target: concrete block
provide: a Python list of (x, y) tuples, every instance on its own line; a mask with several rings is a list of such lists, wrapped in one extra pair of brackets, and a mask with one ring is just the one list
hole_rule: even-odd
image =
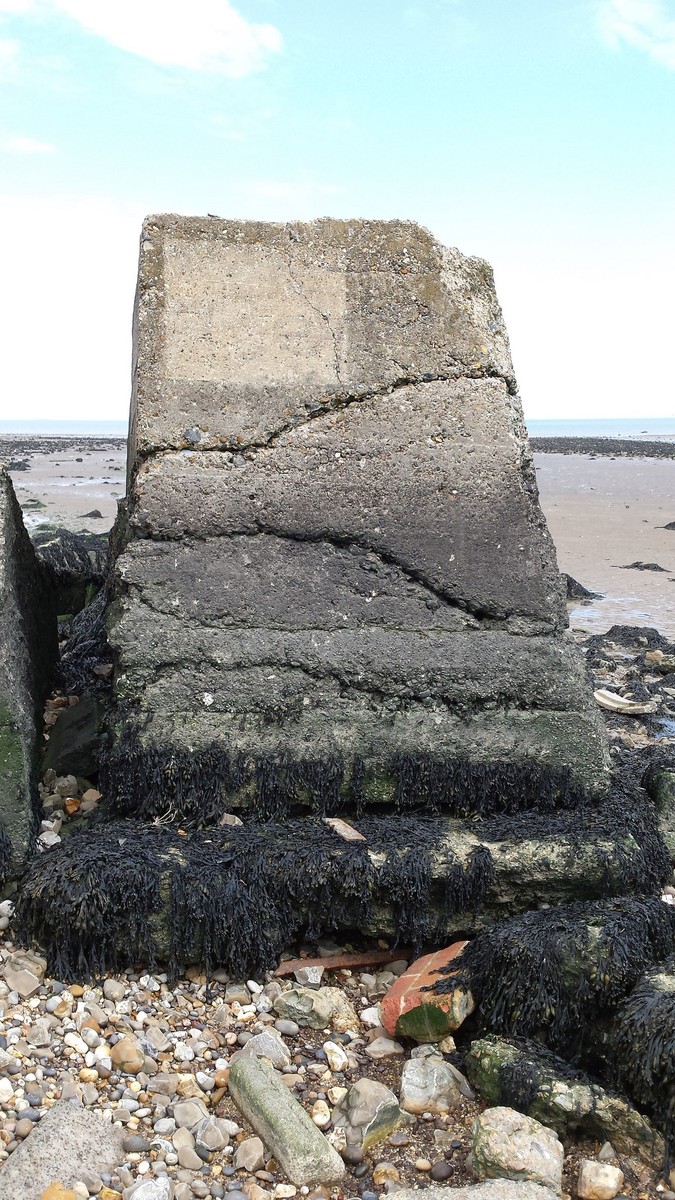
[(41, 712), (57, 650), (57, 634), (55, 610), (45, 571), (37, 558), (25, 529), (9, 476), (0, 464), (0, 829), (4, 830), (1, 875), (15, 871), (26, 857), (37, 829), (37, 760), (41, 742)]

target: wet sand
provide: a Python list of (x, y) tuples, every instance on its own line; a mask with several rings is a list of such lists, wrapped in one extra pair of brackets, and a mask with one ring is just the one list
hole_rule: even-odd
[[(115, 521), (118, 500), (124, 497), (126, 486), (126, 439), (9, 437), (0, 439), (0, 461), (10, 464), (10, 474), (27, 526), (31, 531), (45, 524), (63, 526), (75, 531), (107, 532)], [(27, 469), (20, 469), (21, 462), (27, 464)], [(96, 511), (102, 515), (96, 517), (89, 515)]]
[[(557, 550), (559, 567), (591, 591), (603, 593), (604, 599), (574, 605), (570, 610), (570, 625), (593, 632), (603, 632), (616, 623), (653, 626), (666, 636), (675, 639), (675, 531), (663, 528), (675, 519), (675, 458), (617, 458), (559, 454), (534, 454), (541, 504)], [(656, 563), (663, 571), (623, 569), (634, 562)]]
[[(556, 547), (560, 567), (590, 591), (603, 593), (603, 599), (570, 606), (570, 622), (574, 628), (603, 633), (613, 624), (652, 625), (675, 640), (675, 531), (663, 527), (675, 519), (675, 458), (663, 456), (663, 447), (652, 457), (644, 445), (636, 446), (640, 457), (609, 457), (609, 447), (584, 442), (586, 453), (534, 453), (541, 503)], [(34, 529), (45, 523), (101, 533), (111, 529), (119, 501), (125, 493), (126, 444), (123, 438), (0, 438), (0, 461), (12, 461), (11, 476), (29, 528)], [(658, 564), (663, 571), (625, 570), (627, 565), (637, 561)], [(87, 516), (96, 509), (102, 517)], [(665, 453), (675, 454), (673, 443)], [(16, 468), (23, 461), (29, 469)]]

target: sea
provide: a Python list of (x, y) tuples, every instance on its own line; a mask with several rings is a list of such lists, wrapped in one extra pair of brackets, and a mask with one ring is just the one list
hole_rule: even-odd
[[(604, 437), (634, 439), (643, 437), (647, 440), (675, 440), (675, 416), (661, 417), (561, 419), (557, 418), (542, 419), (526, 418), (527, 431), (531, 437)], [(10, 419), (0, 421), (0, 438), (13, 436), (118, 438), (127, 436), (128, 424), (126, 420), (78, 420)]]

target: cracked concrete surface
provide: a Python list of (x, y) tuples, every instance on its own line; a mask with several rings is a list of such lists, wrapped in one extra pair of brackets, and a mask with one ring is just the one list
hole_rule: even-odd
[[(606, 785), (606, 750), (582, 663), (565, 636), (564, 594), (552, 545), (541, 512), (504, 326), (488, 265), (440, 245), (411, 222), (323, 221), (288, 226), (164, 216), (149, 218), (144, 227), (137, 299), (128, 521), (120, 530), (116, 597), (108, 618), (117, 658), (115, 685), (119, 714), (112, 737), (130, 720), (141, 722), (146, 746), (218, 747), (225, 755), (344, 764), (345, 780), (362, 761), (369, 798), (391, 800), (396, 757), (537, 764), (569, 771), (591, 792)], [(222, 800), (231, 806), (247, 804), (245, 793)]]

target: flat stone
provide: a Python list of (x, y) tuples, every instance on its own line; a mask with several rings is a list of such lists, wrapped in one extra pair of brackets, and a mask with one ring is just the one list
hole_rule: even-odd
[(233, 1164), (236, 1170), (244, 1170), (250, 1173), (254, 1173), (262, 1169), (265, 1163), (265, 1151), (263, 1143), (259, 1137), (249, 1137), (238, 1144), (235, 1152)]
[(195, 1128), (208, 1114), (207, 1110), (204, 1104), (197, 1100), (184, 1100), (174, 1104), (173, 1109), (174, 1118), (179, 1129), (186, 1126), (189, 1130)]
[[(557, 1200), (557, 1192), (532, 1182), (517, 1182), (501, 1178), (489, 1180), (478, 1184), (455, 1187), (424, 1187), (424, 1200)], [(401, 1188), (396, 1193), (398, 1200), (420, 1200), (420, 1190)]]
[(275, 1068), (282, 1069), (288, 1067), (291, 1061), (291, 1055), (280, 1034), (276, 1029), (272, 1028), (250, 1038), (242, 1049), (235, 1054), (233, 1058), (241, 1056), (252, 1057), (263, 1057), (269, 1060)]
[(231, 1066), (229, 1086), (231, 1096), (248, 1121), (257, 1132), (291, 1182), (297, 1186), (338, 1183), (345, 1174), (344, 1163), (299, 1103), (293, 1098), (273, 1068), (260, 1059), (237, 1059)]
[(346, 1095), (340, 1100), (333, 1112), (333, 1124), (336, 1129), (345, 1128), (352, 1131), (358, 1140), (359, 1149), (364, 1152), (387, 1138), (396, 1130), (412, 1123), (412, 1117), (401, 1109), (394, 1093), (381, 1082), (363, 1077), (350, 1087)]
[(67, 1101), (58, 1103), (44, 1115), (27, 1139), (20, 1144), (0, 1170), (0, 1200), (15, 1200), (19, 1197), (38, 1195), (56, 1180), (69, 1189), (82, 1178), (82, 1171), (93, 1171), (100, 1176), (112, 1173), (118, 1165), (124, 1161), (123, 1132), (94, 1112)]

